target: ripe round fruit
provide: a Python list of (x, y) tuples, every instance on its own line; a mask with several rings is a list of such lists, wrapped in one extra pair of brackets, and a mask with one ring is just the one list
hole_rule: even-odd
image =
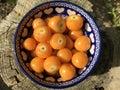
[(64, 49), (60, 49), (57, 53), (57, 55), (60, 59), (62, 63), (65, 63), (70, 62), (71, 58), (72, 58), (72, 54), (71, 50), (70, 50), (67, 48), (62, 48)]
[(75, 68), (72, 64), (68, 63), (64, 63), (66, 64), (62, 64), (62, 66), (61, 66), (59, 71), (60, 75), (62, 78), (62, 79), (67, 80), (69, 80), (73, 78), (74, 77), (75, 77), (76, 72)]
[(63, 34), (59, 33), (55, 33), (55, 35), (54, 33), (50, 40), (50, 45), (51, 45), (53, 49), (61, 49), (65, 47), (66, 45), (66, 38)]
[(40, 18), (36, 18), (36, 20), (35, 18), (32, 24), (33, 29), (34, 29), (39, 26), (43, 26), (46, 25), (46, 24), (44, 20)]
[(31, 51), (35, 49), (37, 43), (35, 39), (31, 38), (27, 38), (23, 43), (24, 48), (27, 50)]
[(57, 73), (61, 65), (60, 59), (56, 56), (51, 56), (47, 58), (44, 63), (44, 68), (49, 74), (53, 74), (52, 75)]
[(71, 15), (67, 17), (66, 22), (66, 26), (67, 26), (69, 30), (73, 31), (74, 30), (80, 30), (83, 25), (83, 18), (81, 16), (77, 15)]
[(34, 29), (33, 33), (33, 37), (39, 42), (44, 42), (49, 40), (51, 36), (51, 32), (49, 27), (47, 26), (38, 26), (38, 27)]
[(68, 33), (70, 38), (73, 40), (75, 40), (79, 37), (83, 35), (83, 31), (81, 30), (77, 30), (75, 31), (69, 31), (69, 33)]
[(52, 47), (47, 43), (39, 43), (36, 47), (36, 55), (41, 58), (45, 58), (49, 57), (52, 53)]
[(74, 44), (74, 47), (79, 51), (86, 51), (90, 48), (91, 44), (91, 43), (90, 39), (86, 36), (81, 36), (77, 39), (76, 40)]
[(66, 48), (72, 49), (74, 45), (72, 40), (71, 39), (68, 35), (65, 35), (66, 39)]
[(75, 67), (80, 68), (84, 68), (88, 63), (88, 57), (86, 53), (84, 52), (79, 52), (75, 53), (72, 57), (72, 63)]
[(54, 33), (55, 32), (63, 33), (65, 31), (66, 27), (65, 20), (60, 16), (54, 16), (49, 20), (48, 25), (49, 27), (53, 29)]
[(31, 69), (37, 73), (42, 73), (44, 70), (43, 63), (44, 65), (44, 59), (38, 58), (40, 57), (36, 57), (32, 59), (30, 63), (30, 65)]

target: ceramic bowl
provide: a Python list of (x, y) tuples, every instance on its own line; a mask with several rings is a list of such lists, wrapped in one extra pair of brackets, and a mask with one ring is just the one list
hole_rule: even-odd
[[(32, 9), (23, 17), (18, 26), (15, 34), (14, 41), (14, 48), (15, 52), (16, 60), (23, 73), (30, 79), (34, 82), (40, 85), (50, 88), (64, 88), (72, 86), (77, 84), (84, 80), (89, 74), (93, 69), (98, 60), (99, 54), (100, 56), (101, 45), (101, 41), (100, 37), (99, 30), (95, 22), (89, 13), (79, 6), (69, 2), (63, 1), (49, 1), (51, 2), (47, 2), (40, 4)], [(38, 17), (45, 18), (51, 16), (57, 15), (61, 15), (64, 18), (72, 14), (76, 14), (81, 16), (85, 19), (83, 29), (84, 27), (84, 32), (86, 36), (88, 36), (91, 40), (91, 46), (89, 50), (87, 52), (88, 57), (90, 62), (89, 63), (82, 71), (78, 70), (77, 72), (77, 76), (71, 80), (66, 81), (62, 81), (59, 77), (50, 77), (45, 74), (47, 73), (39, 74), (41, 75), (36, 74), (30, 69), (29, 64), (30, 61), (32, 57), (31, 57), (30, 53), (23, 48), (22, 43), (27, 37), (31, 36), (31, 34), (33, 31), (32, 26), (31, 28), (31, 23), (33, 20), (34, 19)], [(25, 32), (29, 33), (25, 35), (24, 32)], [(26, 30), (28, 31), (25, 31)]]

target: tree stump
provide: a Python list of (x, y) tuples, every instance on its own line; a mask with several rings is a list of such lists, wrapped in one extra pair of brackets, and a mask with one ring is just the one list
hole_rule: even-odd
[[(37, 5), (45, 1), (51, 1), (49, 0), (18, 0), (17, 3), (17, 4), (11, 13), (4, 19), (0, 21), (0, 74), (3, 80), (7, 85), (7, 86), (11, 87), (12, 90), (50, 90), (46, 88), (36, 84), (29, 79), (22, 73), (17, 64), (15, 58), (13, 49), (14, 41), (14, 34), (16, 30), (16, 28), (18, 24), (22, 18), (26, 13), (27, 12), (32, 8)], [(98, 75), (92, 74), (86, 79), (82, 82), (78, 84), (77, 85), (70, 88), (65, 89), (68, 90), (104, 90), (104, 88), (110, 90), (116, 90), (120, 89), (120, 81), (119, 83), (120, 77), (115, 77), (114, 79), (110, 78), (115, 76), (114, 75), (112, 72), (114, 72), (114, 70), (120, 70), (120, 67), (117, 68), (111, 69), (110, 72), (109, 72), (102, 74)], [(90, 12), (93, 12), (92, 6), (93, 6), (91, 2), (88, 0), (65, 0), (68, 1), (75, 3), (79, 5), (85, 9)], [(113, 80), (116, 83), (117, 87), (111, 82), (109, 82)], [(111, 85), (115, 86), (114, 87), (110, 87), (110, 88), (114, 88), (113, 89), (109, 89), (110, 84)], [(120, 72), (115, 71), (117, 72), (114, 73), (120, 74)]]

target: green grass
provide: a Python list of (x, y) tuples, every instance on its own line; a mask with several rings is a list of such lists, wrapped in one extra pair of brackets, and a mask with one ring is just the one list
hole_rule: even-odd
[(116, 0), (98, 0), (98, 2), (102, 5), (112, 4), (111, 5), (111, 6), (107, 13), (112, 16), (112, 18), (113, 26), (118, 27), (120, 27), (120, 6), (116, 6), (116, 5), (118, 1)]
[(117, 0), (98, 0), (98, 2), (101, 4), (110, 3)]
[(113, 6), (109, 12), (107, 13), (110, 14), (113, 18), (112, 19), (114, 26), (119, 27), (120, 27), (120, 6)]
[(14, 4), (18, 1), (16, 0), (7, 0), (7, 2), (11, 4)]

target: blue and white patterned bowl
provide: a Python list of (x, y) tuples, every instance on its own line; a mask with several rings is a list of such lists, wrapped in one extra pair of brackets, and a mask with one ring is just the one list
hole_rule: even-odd
[[(78, 83), (79, 83), (85, 79), (93, 69), (94, 68), (96, 63), (97, 63), (101, 48), (101, 41), (100, 37), (99, 30), (95, 22), (91, 16), (82, 8), (81, 7), (69, 2), (63, 1), (51, 1), (49, 2), (43, 3), (35, 7), (28, 12), (23, 18), (20, 22), (17, 28), (15, 35), (14, 42), (15, 42), (14, 46), (16, 58), (18, 64), (25, 75), (33, 81), (40, 85), (50, 88), (64, 88), (72, 86), (77, 84)], [(25, 50), (21, 45), (21, 44), (24, 40), (25, 39), (30, 36), (33, 30), (31, 26), (31, 23), (34, 18), (39, 17), (45, 18), (46, 17), (56, 15), (58, 14), (65, 18), (66, 17), (69, 15), (73, 14), (77, 14), (82, 16), (85, 20), (84, 25), (84, 31), (85, 35), (86, 35), (90, 38), (92, 43), (91, 42), (91, 47), (88, 51), (87, 53), (89, 57), (90, 61), (88, 65), (80, 72), (80, 71), (77, 72), (77, 76), (71, 80), (67, 81), (61, 81), (57, 80), (60, 78), (54, 78), (57, 79), (53, 82), (46, 80), (47, 76), (43, 74), (43, 75), (41, 78), (37, 75), (32, 72), (29, 67), (29, 64), (28, 64), (31, 58), (28, 51)], [(28, 30), (28, 35), (24, 36), (23, 33), (25, 28), (29, 29)], [(26, 59), (22, 56), (24, 55), (28, 55), (27, 58), (27, 60), (23, 60)]]

